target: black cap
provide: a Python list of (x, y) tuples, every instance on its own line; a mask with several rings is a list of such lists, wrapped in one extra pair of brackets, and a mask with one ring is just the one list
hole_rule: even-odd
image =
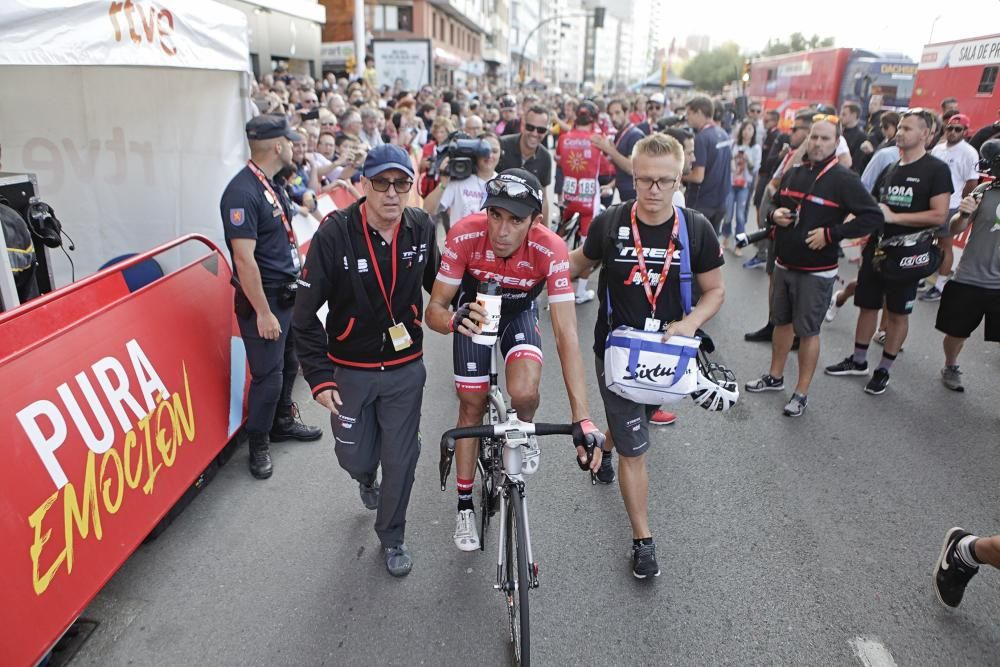
[(500, 175), (488, 182), (486, 186), (487, 197), (481, 209), (485, 210), (494, 207), (505, 209), (518, 218), (527, 218), (541, 211), (543, 200), (543, 193), (539, 180), (531, 173), (521, 168), (514, 168), (503, 171)]
[(246, 132), (248, 140), (263, 140), (281, 137), (286, 137), (292, 141), (301, 141), (302, 137), (292, 130), (286, 117), (272, 114), (265, 114), (253, 118), (246, 123)]

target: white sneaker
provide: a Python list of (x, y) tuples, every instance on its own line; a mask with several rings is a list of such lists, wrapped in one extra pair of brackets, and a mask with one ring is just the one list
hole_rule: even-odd
[(480, 542), (476, 526), (476, 520), (474, 510), (463, 510), (458, 512), (456, 520), (456, 528), (454, 536), (455, 545), (462, 551), (474, 551), (480, 549)]
[(522, 474), (532, 474), (536, 472), (540, 463), (540, 452), (536, 436), (532, 435), (528, 437), (528, 445), (522, 446)]
[(831, 298), (830, 304), (826, 313), (825, 318), (825, 322), (832, 322), (838, 314), (840, 308), (837, 304), (837, 300), (841, 292), (835, 290)]
[(595, 296), (594, 290), (587, 289), (582, 293), (578, 293), (575, 298), (576, 305), (580, 305), (586, 303), (593, 300)]

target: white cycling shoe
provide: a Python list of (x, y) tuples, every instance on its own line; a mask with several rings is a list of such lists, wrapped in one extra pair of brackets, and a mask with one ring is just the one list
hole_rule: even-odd
[(532, 435), (528, 437), (528, 444), (522, 446), (522, 473), (531, 475), (536, 472), (540, 463), (540, 452), (536, 436)]
[(480, 542), (476, 526), (476, 520), (474, 510), (463, 510), (458, 512), (456, 520), (456, 528), (454, 536), (455, 545), (462, 551), (474, 551), (480, 549)]

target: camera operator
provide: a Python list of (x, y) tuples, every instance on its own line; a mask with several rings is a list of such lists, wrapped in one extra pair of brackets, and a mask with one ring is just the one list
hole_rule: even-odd
[[(786, 171), (772, 200), (774, 207), (770, 217), (774, 227), (775, 268), (770, 303), (774, 327), (770, 371), (759, 379), (745, 384), (748, 392), (779, 391), (784, 388), (783, 371), (796, 334), (801, 341), (798, 353), (799, 375), (795, 390), (783, 411), (784, 416), (799, 417), (806, 409), (808, 389), (817, 365), (820, 347), (819, 333), (832, 292), (838, 266), (837, 244), (843, 239), (866, 236), (878, 230), (884, 221), (877, 203), (865, 189), (856, 174), (839, 163), (835, 151), (842, 132), (839, 120), (832, 115), (814, 117), (807, 144), (807, 159)], [(855, 216), (849, 223), (843, 222), (849, 213)]]
[[(423, 208), (432, 215), (446, 211), (444, 222), (445, 232), (449, 230), (452, 225), (472, 213), (479, 211), (486, 196), (486, 183), (496, 176), (496, 167), (500, 157), (500, 140), (494, 133), (483, 133), (476, 139), (460, 139), (454, 138), (442, 147), (443, 156), (437, 170), (440, 175), (438, 186), (424, 199)], [(474, 173), (452, 168), (452, 161), (474, 160), (475, 168)]]

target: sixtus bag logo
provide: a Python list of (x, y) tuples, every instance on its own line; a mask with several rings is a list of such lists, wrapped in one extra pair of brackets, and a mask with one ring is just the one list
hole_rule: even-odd
[(167, 56), (176, 56), (177, 50), (171, 39), (174, 32), (174, 17), (168, 9), (158, 9), (155, 5), (126, 0), (122, 2), (109, 2), (109, 18), (114, 29), (115, 42), (123, 41), (126, 26), (128, 38), (137, 45), (143, 44), (143, 37), (146, 43), (157, 44)]
[[(160, 470), (175, 466), (180, 447), (195, 440), (195, 416), (186, 365), (181, 363), (182, 388), (171, 394), (136, 339), (125, 343), (124, 365), (116, 356), (106, 356), (75, 376), (73, 390), (67, 381), (54, 388), (59, 400), (38, 399), (16, 413), (17, 420), (57, 489), (26, 517), (33, 536), (28, 553), (32, 563), (33, 585), (36, 595), (44, 594), (62, 567), (69, 574), (73, 573), (75, 539), (87, 540), (92, 533), (96, 541), (103, 538), (103, 518), (116, 515), (135, 493), (152, 494)], [(56, 452), (67, 442), (85, 444), (87, 451), (83, 468), (66, 471)], [(95, 379), (105, 401), (100, 401), (91, 378)], [(111, 416), (103, 405), (111, 407)]]
[(641, 364), (636, 364), (635, 370), (626, 366), (626, 373), (623, 379), (630, 380), (641, 379), (655, 382), (661, 378), (669, 377), (674, 375), (676, 369), (670, 368), (666, 368), (661, 364), (651, 367)]

